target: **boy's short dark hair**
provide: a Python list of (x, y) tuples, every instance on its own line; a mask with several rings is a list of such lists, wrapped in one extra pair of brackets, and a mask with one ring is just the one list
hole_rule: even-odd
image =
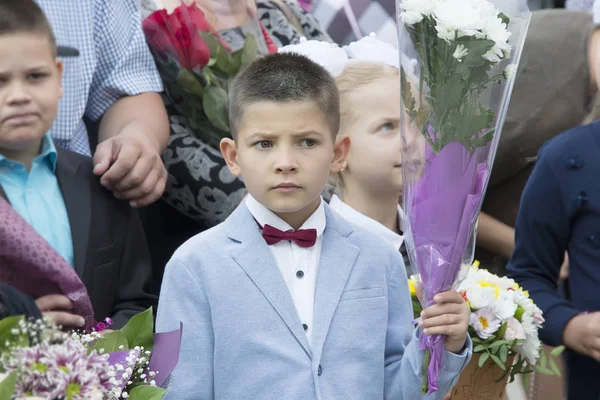
[(307, 101), (314, 102), (322, 112), (329, 124), (333, 135), (337, 135), (340, 124), (340, 113), (339, 96), (335, 80), (327, 70), (303, 55), (292, 53), (274, 53), (257, 59), (237, 75), (231, 88), (229, 102), (230, 106), (229, 113), (230, 126), (233, 138), (237, 139), (237, 131), (241, 123), (245, 109), (249, 104), (262, 101), (273, 102), (280, 102)]
[(9, 34), (28, 33), (36, 33), (42, 35), (47, 36), (53, 55), (56, 56), (57, 50), (56, 39), (50, 24), (44, 13), (35, 1), (31, 0), (0, 0), (0, 36)]

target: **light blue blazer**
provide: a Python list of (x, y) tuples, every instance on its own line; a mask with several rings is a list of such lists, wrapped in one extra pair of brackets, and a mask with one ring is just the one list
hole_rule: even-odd
[(441, 399), (452, 387), (471, 356), (471, 341), (460, 355), (445, 353), (444, 370), (439, 379), (439, 392), (425, 397), (420, 391), (423, 354), (418, 348), (417, 331), (413, 333), (412, 308), (406, 275), (400, 254), (373, 234), (352, 225), (326, 206), (326, 228), (323, 234), (322, 252), (315, 293), (313, 343), (309, 345), (288, 288), (250, 211), (243, 203), (225, 222), (190, 239), (176, 251), (166, 268), (158, 307), (157, 332), (175, 330), (183, 321), (183, 335), (179, 363), (173, 373), (167, 398), (175, 400), (238, 400), (312, 400)]

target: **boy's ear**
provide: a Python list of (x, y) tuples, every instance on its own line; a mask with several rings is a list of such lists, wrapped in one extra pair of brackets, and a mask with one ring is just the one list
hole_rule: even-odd
[(233, 175), (237, 177), (241, 176), (241, 169), (238, 164), (237, 155), (238, 154), (237, 149), (236, 143), (233, 139), (229, 138), (223, 138), (220, 143), (220, 150), (225, 160), (230, 171)]
[(60, 88), (60, 97), (62, 97), (64, 93), (64, 89), (62, 84), (62, 80), (64, 69), (64, 65), (61, 60), (57, 59), (56, 60), (56, 66), (60, 81), (61, 81)]
[(332, 174), (336, 174), (340, 172), (344, 165), (350, 149), (351, 145), (351, 139), (345, 135), (341, 135), (336, 138), (334, 150), (334, 156), (331, 171)]

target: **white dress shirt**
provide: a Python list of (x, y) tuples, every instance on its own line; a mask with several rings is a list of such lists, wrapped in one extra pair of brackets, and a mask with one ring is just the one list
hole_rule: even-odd
[[(361, 213), (342, 201), (337, 195), (333, 195), (328, 206), (350, 222), (377, 235), (394, 247), (394, 249), (399, 251), (404, 241), (404, 236), (396, 233), (377, 221)], [(398, 210), (399, 226), (402, 227), (403, 223), (402, 221), (403, 213), (402, 209), (398, 204)]]
[[(303, 248), (290, 241), (284, 241), (268, 246), (289, 290), (310, 345), (312, 345), (312, 336), (315, 289), (322, 247), (323, 234), (326, 224), (326, 220), (323, 199), (318, 208), (299, 229), (314, 229), (318, 232), (315, 245), (309, 248)], [(293, 231), (292, 227), (250, 195), (247, 195), (245, 202), (250, 212), (261, 226), (269, 225), (282, 231)]]

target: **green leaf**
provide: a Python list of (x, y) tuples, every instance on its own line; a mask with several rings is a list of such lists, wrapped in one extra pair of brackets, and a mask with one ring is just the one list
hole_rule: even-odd
[(167, 390), (154, 386), (139, 386), (132, 389), (129, 393), (129, 400), (158, 400), (162, 399), (167, 392)]
[(137, 346), (144, 347), (144, 351), (151, 351), (153, 347), (153, 315), (152, 308), (150, 308), (145, 311), (136, 315), (130, 319), (126, 325), (122, 328), (120, 330), (127, 339), (130, 350)]
[(186, 92), (194, 95), (199, 97), (203, 95), (204, 88), (200, 82), (193, 73), (183, 67), (179, 72), (177, 76), (177, 84)]
[(218, 86), (210, 86), (205, 89), (205, 94), (203, 98), (203, 108), (207, 117), (214, 126), (218, 129), (228, 132), (230, 132), (228, 110), (228, 96), (225, 90)]
[(545, 351), (541, 351), (540, 354), (539, 364), (541, 368), (546, 368), (547, 366), (547, 358), (546, 353)]
[(483, 55), (493, 48), (495, 42), (491, 40), (483, 39), (474, 39), (469, 37), (458, 41), (458, 44), (462, 44), (466, 46), (468, 50), (468, 53), (462, 61), (464, 64), (471, 68), (484, 66), (488, 61), (483, 58)]
[(478, 367), (481, 368), (487, 360), (489, 358), (490, 354), (488, 353), (483, 353), (480, 357), (480, 358), (478, 362)]
[(565, 346), (561, 345), (553, 349), (550, 353), (551, 355), (556, 357), (562, 354), (565, 349)]
[(540, 373), (546, 375), (553, 375), (553, 372), (550, 370), (546, 368), (542, 367), (538, 365), (532, 365), (531, 367), (535, 372)]
[(258, 44), (256, 38), (251, 34), (247, 34), (243, 49), (241, 60), (241, 64), (240, 67), (244, 67), (251, 63), (258, 55)]
[(11, 346), (24, 347), (29, 345), (29, 339), (27, 334), (20, 333), (15, 336), (12, 332), (13, 329), (18, 329), (20, 321), (25, 318), (22, 316), (12, 316), (0, 320), (0, 353), (1, 353), (9, 349), (8, 348), (5, 343), (9, 342)]
[(561, 375), (561, 373), (553, 357), (549, 357), (549, 363), (550, 369), (554, 374), (555, 375), (560, 377)]
[(490, 348), (496, 350), (507, 343), (505, 340), (498, 340), (496, 341), (490, 345)]
[(508, 25), (510, 22), (510, 18), (503, 13), (499, 13), (498, 17), (502, 20), (502, 22), (508, 26)]
[[(105, 354), (122, 351), (128, 350), (130, 349), (127, 338), (122, 332), (117, 330), (104, 335), (102, 338), (93, 343), (92, 349), (99, 352), (103, 348)], [(120, 346), (124, 346), (121, 350)]]
[[(403, 68), (401, 66), (400, 70), (401, 80), (401, 91), (403, 104), (407, 111), (407, 115), (412, 118), (416, 118), (417, 114), (415, 110), (415, 100), (412, 93), (412, 88), (411, 84), (407, 81), (406, 75)], [(422, 127), (422, 124), (417, 126)]]
[(499, 354), (500, 358), (504, 365), (506, 363), (508, 354), (508, 347), (505, 345), (500, 347)]
[(495, 363), (504, 371), (506, 371), (506, 367), (504, 363), (496, 356), (492, 354), (490, 354), (490, 356)]
[(522, 322), (522, 317), (525, 312), (524, 308), (523, 307), (519, 305), (517, 308), (517, 310), (515, 312), (515, 318), (520, 322)]
[(474, 347), (473, 350), (474, 353), (478, 353), (483, 351), (487, 349), (488, 347), (488, 346), (481, 344)]
[(13, 372), (0, 382), (0, 400), (11, 400), (15, 390), (17, 377), (16, 372)]

